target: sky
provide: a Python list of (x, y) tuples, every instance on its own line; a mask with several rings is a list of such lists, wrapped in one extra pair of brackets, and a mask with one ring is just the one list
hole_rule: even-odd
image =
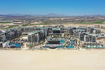
[(76, 16), (80, 15), (78, 16), (83, 15), (105, 15), (105, 0), (0, 0), (0, 14), (19, 14), (34, 15), (46, 15), (52, 13), (53, 13), (57, 14), (62, 15)]

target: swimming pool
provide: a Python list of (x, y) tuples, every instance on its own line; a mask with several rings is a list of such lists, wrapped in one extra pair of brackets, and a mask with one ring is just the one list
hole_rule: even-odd
[(21, 44), (17, 43), (9, 43), (9, 46), (12, 47), (17, 48), (21, 48)]
[(67, 47), (65, 48), (74, 48), (75, 41), (74, 43), (74, 41), (70, 41), (72, 42), (69, 42)]
[(60, 43), (64, 43), (65, 41), (64, 40), (60, 40)]
[(68, 46), (65, 47), (67, 48), (74, 48), (75, 41), (68, 41), (67, 44), (68, 42)]
[(61, 39), (57, 41), (60, 43), (55, 43), (52, 41), (54, 43), (50, 43), (52, 42), (46, 44), (45, 47), (46, 48), (64, 48), (66, 46), (64, 44), (65, 40)]

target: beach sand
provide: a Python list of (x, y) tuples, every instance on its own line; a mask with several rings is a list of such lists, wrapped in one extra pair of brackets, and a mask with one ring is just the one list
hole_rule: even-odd
[(96, 50), (97, 49), (93, 50), (57, 50), (53, 49), (55, 50), (32, 50), (34, 51), (30, 50), (0, 50), (0, 70), (105, 70), (105, 48), (103, 51), (102, 49)]

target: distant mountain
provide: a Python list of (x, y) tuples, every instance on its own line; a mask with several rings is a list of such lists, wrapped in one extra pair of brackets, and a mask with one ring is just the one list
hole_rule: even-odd
[(20, 14), (8, 14), (2, 15), (1, 13), (0, 17), (102, 17), (100, 16), (105, 17), (105, 15), (90, 15), (78, 16), (67, 16), (59, 14), (51, 13), (45, 15), (35, 14), (37, 15), (32, 15)]
[(52, 13), (50, 13), (46, 16), (65, 16), (63, 15)]

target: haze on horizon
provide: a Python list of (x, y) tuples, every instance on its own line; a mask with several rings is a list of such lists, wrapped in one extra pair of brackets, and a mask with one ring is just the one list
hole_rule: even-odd
[(21, 14), (36, 15), (46, 15), (50, 13), (53, 13), (61, 15), (68, 15), (72, 16), (87, 15), (105, 15), (105, 0), (0, 0), (0, 14)]

